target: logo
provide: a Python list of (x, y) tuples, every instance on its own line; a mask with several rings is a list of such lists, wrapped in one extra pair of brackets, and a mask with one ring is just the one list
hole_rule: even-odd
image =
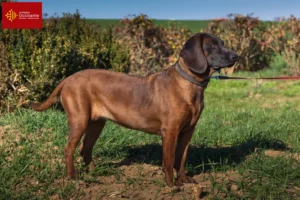
[(42, 27), (42, 2), (2, 2), (2, 28), (5, 29), (41, 29)]
[(5, 16), (6, 16), (8, 20), (12, 22), (14, 20), (15, 20), (18, 15), (16, 13), (16, 11), (15, 13), (12, 9), (8, 12), (7, 13)]

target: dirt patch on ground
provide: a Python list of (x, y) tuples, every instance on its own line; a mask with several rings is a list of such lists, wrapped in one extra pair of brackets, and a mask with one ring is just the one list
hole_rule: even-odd
[[(160, 167), (147, 164), (132, 164), (129, 166), (121, 166), (122, 176), (118, 178), (114, 176), (98, 176), (95, 180), (91, 181), (86, 180), (74, 181), (77, 190), (81, 192), (80, 199), (144, 199), (148, 200), (155, 199), (198, 199), (210, 199), (214, 197), (225, 198), (226, 194), (214, 189), (211, 180), (213, 179), (215, 183), (218, 183), (223, 185), (233, 192), (239, 192), (238, 186), (233, 183), (239, 180), (240, 176), (236, 171), (230, 171), (223, 173), (204, 173), (194, 176), (194, 179), (199, 183), (195, 184), (186, 184), (180, 188), (172, 188), (164, 186), (164, 176)], [(69, 182), (62, 179), (55, 181), (56, 186), (60, 185), (64, 188)], [(55, 194), (49, 198), (54, 200), (61, 199), (59, 195)]]
[[(54, 188), (49, 198), (54, 200), (63, 199), (144, 199), (148, 200), (153, 199), (172, 199), (176, 200), (187, 199), (212, 199), (216, 198), (223, 199), (227, 198), (228, 193), (238, 199), (243, 196), (243, 191), (239, 187), (242, 177), (242, 175), (236, 171), (231, 170), (216, 173), (208, 172), (198, 174), (193, 177), (197, 182), (197, 184), (186, 184), (181, 188), (171, 188), (165, 186), (165, 182), (164, 175), (160, 166), (148, 164), (143, 164), (131, 163), (129, 159), (122, 162), (112, 163), (101, 163), (102, 167), (109, 171), (109, 175), (90, 174), (82, 173), (78, 180), (66, 180), (63, 176), (59, 175), (60, 178), (47, 182), (47, 188)], [(54, 137), (54, 135), (35, 134), (33, 135), (23, 135), (16, 131), (7, 127), (0, 127), (0, 149), (3, 145), (3, 149), (8, 157), (4, 157), (9, 163), (14, 159), (13, 155), (19, 156), (13, 152), (22, 152), (23, 143), (28, 140), (31, 146), (42, 137)], [(64, 161), (62, 156), (58, 147), (50, 142), (46, 142), (41, 149), (35, 149), (35, 153), (41, 154), (39, 163), (50, 163), (51, 168), (55, 169), (54, 166), (58, 164), (64, 167)], [(36, 177), (32, 176), (24, 176), (19, 182), (24, 184), (19, 184), (14, 190), (21, 193), (30, 188), (36, 187), (42, 188), (46, 183), (39, 183)], [(278, 156), (300, 160), (299, 154), (272, 150), (265, 150), (264, 155), (275, 157)], [(75, 161), (77, 168), (82, 161), (81, 157), (77, 157)], [(36, 194), (37, 197), (45, 193), (45, 189), (41, 189)], [(41, 170), (29, 165), (28, 171)], [(290, 191), (294, 193), (300, 189), (296, 187)]]
[(3, 145), (4, 140), (5, 136), (5, 129), (4, 128), (0, 126), (0, 147), (4, 146)]
[(270, 109), (288, 105), (288, 104), (292, 104), (294, 105), (293, 109), (300, 109), (300, 106), (297, 104), (293, 104), (294, 103), (299, 101), (299, 96), (290, 97), (286, 96), (274, 96), (266, 98), (267, 97), (263, 94), (258, 93), (254, 94), (253, 92), (250, 92), (248, 98), (255, 101), (260, 102), (260, 106), (263, 108), (268, 108)]
[(286, 158), (292, 158), (298, 161), (300, 161), (300, 154), (298, 153), (291, 153), (282, 151), (272, 150), (267, 150), (263, 152), (265, 153), (264, 154), (271, 157), (278, 157), (278, 156)]
[[(263, 107), (261, 108), (276, 108), (278, 107), (285, 106), (292, 103), (297, 102), (299, 101), (299, 97), (298, 96), (296, 97), (275, 97), (267, 99), (264, 99), (264, 100), (261, 106)], [(297, 106), (293, 108), (297, 109), (300, 109), (300, 107), (297, 105)]]
[[(170, 188), (165, 186), (164, 174), (163, 173), (161, 167), (155, 165), (130, 163), (124, 162), (128, 164), (117, 167), (121, 172), (118, 176), (114, 175), (110, 176), (87, 176), (81, 180), (71, 182), (77, 186), (75, 186), (80, 199), (139, 199), (144, 199), (148, 200), (157, 199), (165, 200), (172, 199), (176, 200), (187, 199), (215, 199), (213, 198), (225, 199), (229, 193), (237, 198), (243, 196), (243, 192), (238, 185), (241, 181), (242, 177), (237, 171), (229, 170), (225, 172), (212, 173), (208, 172), (198, 174), (193, 177), (197, 182), (197, 184), (186, 184), (180, 188)], [(263, 151), (265, 155), (274, 157), (279, 156), (289, 158), (299, 159), (299, 154), (272, 150)], [(63, 179), (55, 181), (54, 185), (61, 187), (66, 187), (70, 182)], [(55, 194), (49, 198), (55, 200), (62, 199), (59, 195)], [(297, 188), (290, 192), (295, 193)]]

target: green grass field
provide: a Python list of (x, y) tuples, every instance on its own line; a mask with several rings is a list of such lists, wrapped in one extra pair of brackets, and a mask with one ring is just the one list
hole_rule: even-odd
[[(210, 20), (172, 20), (174, 21), (166, 20), (154, 20), (154, 23), (158, 25), (166, 27), (167, 26), (171, 23), (172, 23), (177, 27), (188, 27), (191, 31), (196, 32), (200, 32), (201, 29), (205, 28), (209, 24)], [(92, 24), (97, 24), (101, 25), (101, 27), (105, 28), (111, 25), (113, 26), (117, 25), (121, 25), (120, 24), (118, 19), (87, 19), (88, 22)]]
[[(205, 109), (198, 123), (188, 155), (187, 168), (197, 181), (198, 185), (186, 184), (183, 190), (178, 192), (170, 191), (165, 187), (164, 178), (160, 168), (161, 164), (161, 142), (160, 137), (122, 128), (110, 122), (106, 126), (93, 151), (94, 159), (97, 166), (93, 172), (89, 173), (84, 172), (82, 168), (82, 162), (77, 151), (75, 158), (75, 167), (80, 171), (78, 179), (70, 181), (65, 179), (65, 169), (63, 151), (67, 138), (67, 125), (64, 113), (53, 109), (40, 113), (24, 109), (17, 110), (13, 113), (0, 115), (0, 199), (91, 199), (125, 198), (134, 199), (196, 199), (200, 197), (211, 199), (300, 199), (300, 102), (300, 81), (264, 81), (256, 80), (250, 81), (212, 80), (205, 93)], [(275, 63), (272, 68), (267, 71), (256, 73), (240, 73), (239, 75), (259, 77), (279, 73), (278, 67)]]
[[(168, 20), (154, 19), (154, 23), (161, 26), (166, 27), (172, 23), (174, 26), (178, 28), (185, 27), (189, 28), (192, 32), (197, 33), (195, 32), (200, 32), (205, 28), (206, 28), (211, 21), (212, 20)], [(115, 26), (120, 25), (120, 19), (86, 19), (89, 23), (93, 24), (97, 24), (104, 28), (111, 26)], [(267, 26), (271, 26), (271, 24), (276, 24), (277, 22), (264, 21), (263, 23), (267, 24)]]

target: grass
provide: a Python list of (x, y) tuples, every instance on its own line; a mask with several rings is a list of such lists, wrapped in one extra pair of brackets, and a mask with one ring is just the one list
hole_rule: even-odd
[(167, 20), (154, 20), (155, 24), (162, 26), (167, 26), (171, 23), (170, 22), (174, 24), (177, 28), (183, 27), (187, 27), (188, 28), (193, 32), (200, 32), (202, 28), (203, 29), (206, 28), (211, 20), (171, 20), (173, 21)]
[(86, 19), (89, 23), (94, 24), (101, 25), (101, 27), (105, 28), (111, 26), (117, 25), (121, 24), (118, 22), (122, 19)]
[[(187, 166), (188, 171), (196, 176), (198, 183), (206, 186), (206, 190), (200, 194), (213, 199), (295, 199), (300, 198), (300, 161), (292, 156), (300, 154), (300, 107), (299, 100), (300, 83), (296, 81), (246, 81), (212, 80), (205, 93), (205, 109), (196, 128), (189, 151)], [(97, 195), (97, 198), (119, 197), (137, 199), (141, 199), (142, 190), (156, 198), (168, 195), (181, 199), (192, 199), (188, 189), (178, 193), (164, 193), (164, 180), (159, 167), (161, 163), (161, 141), (159, 137), (123, 128), (110, 122), (106, 125), (100, 138), (95, 146), (93, 155), (97, 166), (93, 172), (89, 174), (82, 171), (82, 162), (77, 151), (75, 156), (76, 168), (80, 170), (79, 179), (72, 181), (65, 180), (65, 171), (63, 149), (67, 139), (67, 125), (64, 113), (53, 109), (41, 113), (20, 109), (14, 112), (0, 116), (0, 199), (24, 199), (71, 198), (80, 199), (90, 194)], [(263, 76), (276, 74), (276, 70), (270, 69), (269, 71), (254, 73), (239, 73), (244, 76)], [(274, 157), (265, 153), (270, 150), (274, 152), (283, 152), (285, 156), (281, 154)], [(92, 192), (95, 187), (97, 192)]]
[[(171, 22), (177, 29), (178, 29), (182, 27), (186, 27), (190, 29), (193, 33), (200, 32), (202, 32), (204, 28), (206, 28), (208, 25), (212, 20), (168, 20), (158, 19), (154, 19), (154, 23), (157, 25), (165, 27), (169, 26)], [(121, 25), (120, 22), (121, 19), (86, 19), (89, 23), (94, 24), (101, 25), (101, 27), (105, 28), (111, 26)], [(267, 21), (262, 21), (268, 26), (275, 24), (276, 26), (277, 22)]]
[[(200, 32), (200, 30), (206, 28), (209, 23), (212, 20), (171, 20), (173, 21), (167, 20), (154, 20), (154, 23), (161, 26), (166, 27), (171, 23), (176, 26), (175, 27), (179, 28), (181, 27), (185, 27), (189, 28), (192, 32)], [(113, 26), (120, 25), (119, 21), (121, 20), (119, 19), (86, 19), (89, 23), (94, 24), (100, 24), (101, 26), (101, 27), (105, 28), (111, 25)]]

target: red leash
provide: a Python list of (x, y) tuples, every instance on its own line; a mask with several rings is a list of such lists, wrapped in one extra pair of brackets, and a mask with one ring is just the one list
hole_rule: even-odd
[(242, 80), (247, 80), (254, 79), (259, 80), (257, 79), (266, 80), (300, 80), (300, 76), (289, 76), (273, 77), (260, 77), (260, 78), (238, 77), (221, 76), (211, 76), (211, 78), (214, 78), (218, 80), (225, 80), (229, 79)]

